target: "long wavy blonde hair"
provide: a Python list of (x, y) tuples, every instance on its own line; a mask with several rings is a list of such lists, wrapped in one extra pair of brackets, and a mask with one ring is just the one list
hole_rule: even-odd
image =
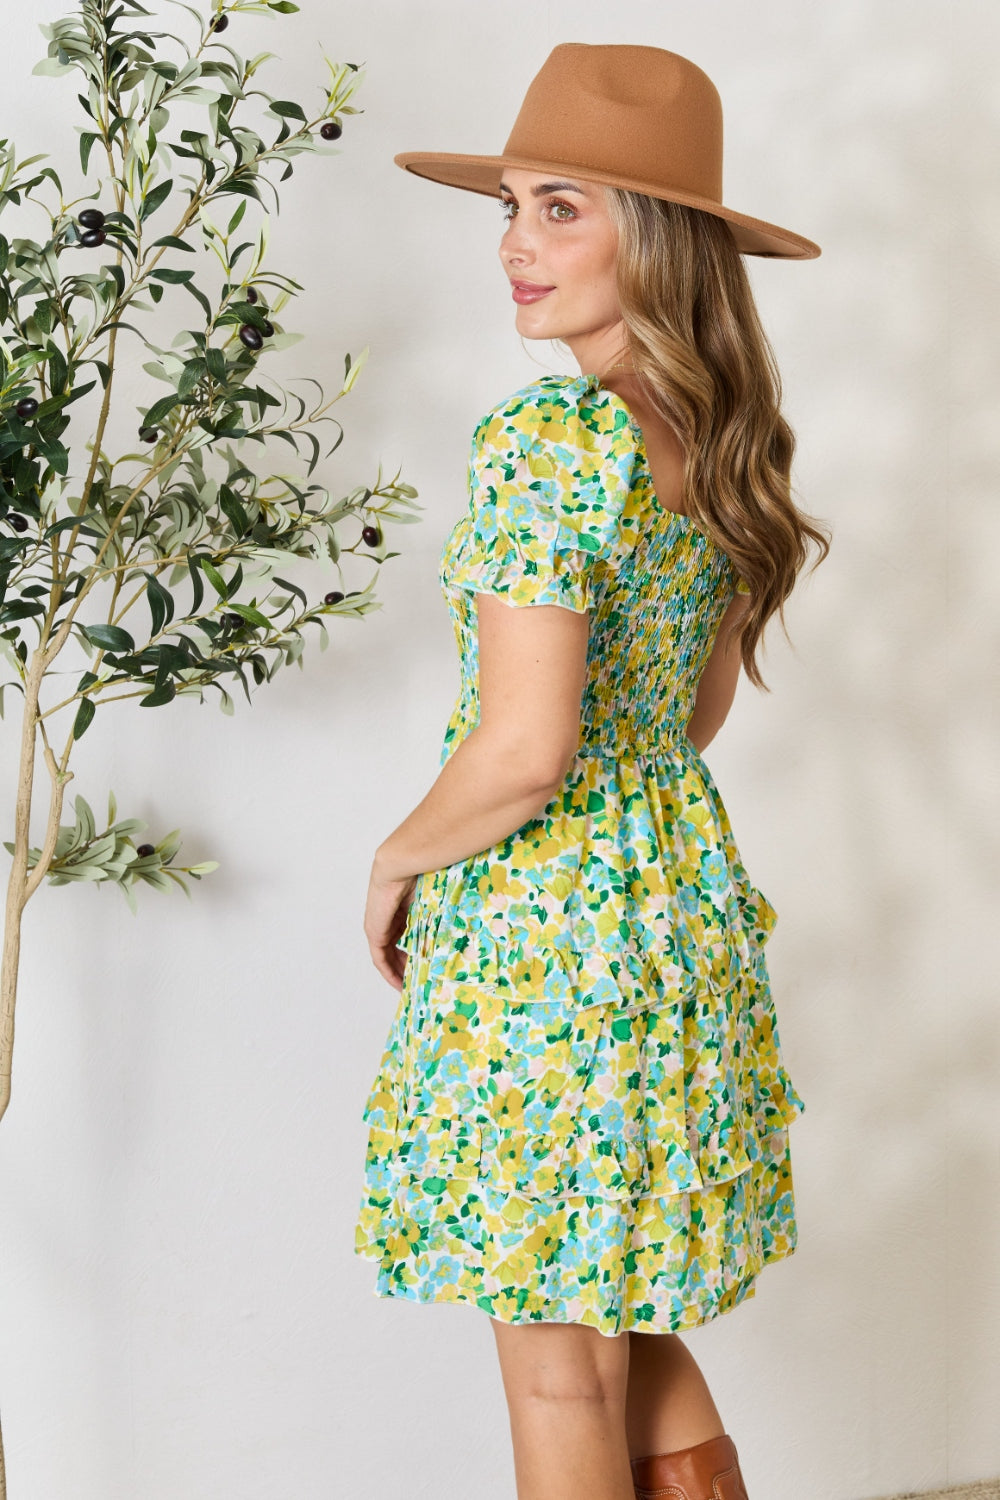
[(684, 508), (730, 559), (750, 593), (739, 639), (742, 661), (750, 681), (765, 687), (756, 658), (764, 627), (775, 612), (784, 626), (783, 605), (815, 546), (814, 568), (830, 550), (827, 527), (794, 505), (789, 479), (796, 438), (780, 410), (782, 387), (774, 352), (761, 323), (742, 256), (726, 221), (705, 211), (618, 188), (606, 187), (608, 211), (618, 231), (617, 284), (631, 361), (651, 402), (678, 435), (685, 449)]

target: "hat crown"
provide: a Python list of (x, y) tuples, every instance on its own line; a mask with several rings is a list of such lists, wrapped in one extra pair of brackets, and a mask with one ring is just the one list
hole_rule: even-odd
[(651, 176), (670, 189), (722, 204), (723, 124), (721, 97), (707, 74), (694, 63), (676, 53), (655, 47), (566, 43), (556, 46), (529, 87), (503, 152), (505, 158), (529, 161), (543, 158), (582, 174), (586, 169), (633, 178)]

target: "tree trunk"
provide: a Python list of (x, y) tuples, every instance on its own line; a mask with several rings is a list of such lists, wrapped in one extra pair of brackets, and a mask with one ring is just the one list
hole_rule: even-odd
[(21, 751), (15, 809), (15, 845), (7, 892), (2, 961), (0, 965), (0, 1120), (6, 1111), (10, 1099), (15, 1007), (20, 950), (21, 925), (26, 895), (31, 806), (34, 772), (36, 723), (40, 686), (48, 662), (46, 653), (36, 650), (25, 683)]

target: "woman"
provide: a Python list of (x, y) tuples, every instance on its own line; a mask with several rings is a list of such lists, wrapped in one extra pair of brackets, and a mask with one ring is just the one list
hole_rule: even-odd
[(802, 1107), (782, 1066), (763, 950), (775, 913), (748, 878), (702, 752), (728, 715), (741, 665), (757, 684), (760, 633), (787, 596), (821, 530), (793, 505), (788, 487), (794, 437), (779, 411), (780, 381), (756, 312), (740, 253), (810, 258), (814, 243), (721, 204), (721, 106), (713, 84), (693, 63), (660, 48), (557, 46), (532, 85), (501, 158), (407, 154), (395, 160), (421, 176), (501, 197), (506, 225), (500, 249), (523, 337), (564, 341), (582, 374), (539, 379), (486, 415), (473, 436), (470, 504), (444, 545), (440, 579), (455, 626), (463, 679), (432, 790), (375, 852), (364, 923), (375, 966), (402, 995), (364, 1115), (371, 1130), (356, 1249), (379, 1260), (376, 1294), (474, 1303), (490, 1315), (508, 1400), (519, 1500), (624, 1500), (657, 1493), (688, 1500), (744, 1500), (738, 1459), (701, 1373), (677, 1335), (751, 1296), (759, 1270), (796, 1244), (786, 1126)]

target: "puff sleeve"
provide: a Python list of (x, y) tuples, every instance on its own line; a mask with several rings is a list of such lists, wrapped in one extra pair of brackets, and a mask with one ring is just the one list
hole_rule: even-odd
[(624, 515), (636, 452), (636, 435), (622, 401), (589, 376), (571, 380), (549, 376), (522, 391), (489, 414), (476, 428), (471, 455), (469, 512), (449, 570), (449, 584), (471, 591), (497, 593), (512, 605), (557, 604), (582, 613), (592, 607), (596, 564), (618, 565), (635, 541)]

